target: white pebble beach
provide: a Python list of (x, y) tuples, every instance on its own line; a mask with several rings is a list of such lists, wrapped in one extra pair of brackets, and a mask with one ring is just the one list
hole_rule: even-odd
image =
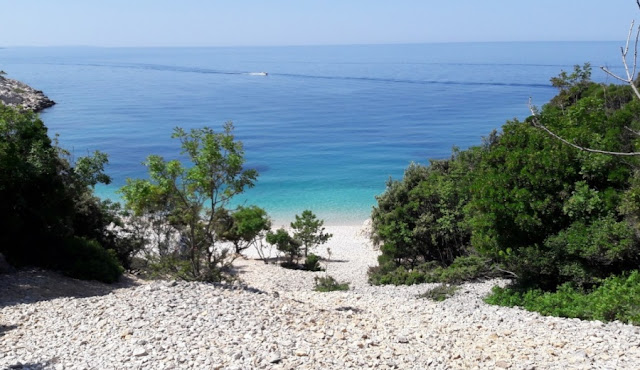
[[(377, 252), (358, 226), (327, 226), (333, 238), (314, 252), (326, 258), (326, 247), (331, 248), (331, 262), (322, 261), (326, 273), (290, 270), (255, 259), (253, 251), (233, 262), (243, 284), (229, 285), (167, 281), (143, 281), (128, 277), (127, 282), (111, 287), (96, 283), (78, 282), (50, 272), (26, 271), (0, 276), (0, 368), (33, 369), (332, 369), (356, 368), (405, 369), (471, 369), (475, 368), (544, 369), (634, 369), (640, 368), (640, 328), (618, 322), (606, 323), (547, 317), (515, 308), (497, 307), (484, 303), (483, 298), (495, 284), (506, 284), (502, 279), (464, 284), (452, 298), (439, 303), (416, 297), (434, 284), (397, 287), (367, 285), (367, 268), (376, 265)], [(350, 285), (350, 291), (323, 293), (313, 291), (314, 277), (328, 274)], [(91, 294), (55, 294), (55, 285), (49, 289), (38, 284), (68, 285)]]

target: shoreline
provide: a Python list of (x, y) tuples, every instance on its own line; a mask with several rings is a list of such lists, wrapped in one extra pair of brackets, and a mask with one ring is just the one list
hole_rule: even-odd
[(33, 111), (37, 113), (56, 104), (53, 100), (49, 99), (41, 90), (37, 90), (26, 84), (20, 81), (4, 77), (1, 73), (0, 75), (0, 104), (12, 107), (22, 107), (22, 109)]

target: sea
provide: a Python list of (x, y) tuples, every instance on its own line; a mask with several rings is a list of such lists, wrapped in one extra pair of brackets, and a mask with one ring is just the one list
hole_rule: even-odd
[(401, 179), (404, 169), (412, 162), (428, 164), (430, 159), (448, 158), (454, 145), (463, 149), (481, 143), (481, 138), (510, 120), (527, 118), (529, 98), (540, 107), (557, 93), (548, 80), (563, 70), (570, 72), (575, 64), (592, 63), (594, 80), (615, 83), (597, 68), (604, 65), (621, 73), (620, 42), (524, 42), (520, 43), (449, 43), (427, 44), (266, 47), (139, 48), (55, 47), (12, 47), (0, 49), (0, 69), (12, 77), (43, 91), (58, 104), (40, 113), (52, 136), (57, 135), (61, 146), (69, 150), (75, 159), (99, 149), (110, 156), (107, 171), (114, 181), (109, 185), (96, 187), (96, 193), (104, 199), (120, 200), (118, 190), (128, 178), (146, 178), (147, 172), (142, 163), (150, 153), (169, 159), (180, 158), (179, 143), (170, 136), (176, 126), (188, 129), (208, 126), (218, 131), (226, 121), (234, 122), (236, 138), (243, 142), (248, 167), (259, 170), (257, 185), (234, 199), (229, 206), (256, 205), (265, 208), (277, 224), (285, 225), (307, 208), (313, 211), (329, 225), (360, 224), (367, 219), (390, 178)]

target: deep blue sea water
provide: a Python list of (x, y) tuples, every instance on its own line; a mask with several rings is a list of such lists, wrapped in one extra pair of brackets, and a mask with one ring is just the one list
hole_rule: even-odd
[[(363, 222), (389, 177), (399, 178), (410, 161), (428, 163), (428, 159), (448, 157), (454, 145), (464, 148), (476, 144), (493, 129), (498, 129), (507, 119), (527, 117), (529, 96), (539, 106), (556, 94), (548, 78), (590, 60), (594, 66), (607, 65), (619, 71), (619, 42), (542, 43), (474, 43), (395, 45), (216, 48), (0, 48), (0, 70), (41, 90), (59, 104), (41, 114), (51, 134), (59, 133), (61, 145), (78, 157), (96, 149), (107, 152), (111, 158), (108, 172), (113, 178), (113, 184), (96, 188), (101, 197), (117, 199), (116, 191), (128, 177), (146, 177), (142, 162), (149, 153), (176, 158), (180, 147), (170, 137), (173, 127), (193, 128), (207, 125), (218, 129), (227, 120), (234, 121), (237, 137), (244, 142), (248, 165), (261, 171), (257, 185), (236, 200), (236, 204), (256, 204), (262, 206), (280, 223), (289, 222), (295, 214), (309, 207), (330, 224)], [(605, 81), (605, 76), (595, 67), (593, 79)], [(250, 75), (264, 70), (269, 76)]]

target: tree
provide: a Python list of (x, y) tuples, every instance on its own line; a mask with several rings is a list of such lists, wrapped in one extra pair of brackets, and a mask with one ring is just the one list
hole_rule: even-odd
[(293, 231), (293, 237), (299, 241), (303, 247), (304, 256), (307, 257), (309, 251), (319, 245), (326, 243), (333, 235), (324, 232), (325, 228), (323, 227), (324, 221), (317, 219), (316, 215), (310, 210), (304, 210), (301, 216), (297, 215), (295, 217), (295, 221), (290, 224)]
[(218, 237), (215, 232), (218, 221), (215, 213), (227, 204), (236, 195), (253, 186), (258, 174), (256, 170), (244, 168), (244, 152), (242, 143), (234, 138), (232, 122), (227, 122), (223, 127), (223, 132), (215, 132), (210, 128), (193, 129), (189, 132), (177, 127), (172, 136), (180, 141), (182, 150), (181, 154), (186, 155), (191, 166), (188, 167), (178, 160), (165, 161), (162, 157), (155, 155), (149, 156), (145, 163), (149, 171), (150, 180), (127, 180), (127, 184), (121, 190), (127, 207), (135, 212), (138, 217), (152, 212), (170, 225), (178, 235), (179, 244), (178, 257), (188, 262), (188, 267), (184, 273), (185, 278), (199, 280), (218, 280), (222, 278), (221, 269), (231, 262), (227, 250), (217, 246)]
[[(220, 230), (220, 234), (223, 239), (232, 242), (235, 248), (235, 253), (240, 253), (253, 245), (257, 250), (260, 255), (262, 251), (259, 245), (266, 232), (271, 229), (271, 222), (265, 210), (256, 206), (251, 206), (247, 207), (239, 206), (234, 212), (227, 217), (226, 221), (221, 222), (222, 229)], [(264, 257), (261, 254), (261, 257), (264, 261)], [(221, 215), (220, 218), (226, 217)]]
[(280, 228), (274, 232), (269, 231), (266, 236), (266, 241), (270, 244), (275, 245), (278, 250), (284, 253), (287, 257), (287, 264), (292, 265), (297, 262), (301, 255), (301, 245), (299, 241), (292, 237), (284, 228)]

